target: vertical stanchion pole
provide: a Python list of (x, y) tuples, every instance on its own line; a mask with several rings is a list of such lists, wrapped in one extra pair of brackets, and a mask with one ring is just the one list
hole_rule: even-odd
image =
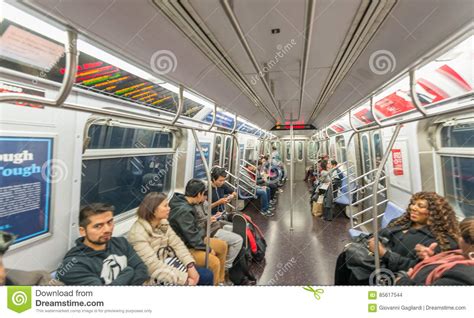
[[(209, 203), (212, 203), (212, 191), (211, 176), (209, 166), (205, 157), (201, 146), (198, 139), (195, 129), (192, 129), (193, 138), (198, 149), (205, 169), (208, 181), (208, 199)], [(206, 236), (206, 244), (205, 265), (208, 269), (208, 262), (210, 250), (209, 244), (210, 242), (210, 233), (211, 215), (212, 211), (211, 204), (209, 204), (207, 213)]]
[(294, 136), (293, 125), (293, 121), (291, 121), (290, 124), (290, 138), (291, 142), (290, 161), (290, 231), (293, 231), (293, 215), (294, 211), (293, 206), (293, 192), (294, 172), (294, 164), (293, 166), (294, 160)]

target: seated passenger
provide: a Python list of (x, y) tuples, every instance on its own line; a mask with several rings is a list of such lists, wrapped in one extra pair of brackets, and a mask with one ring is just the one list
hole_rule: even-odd
[[(233, 228), (232, 223), (225, 221), (219, 219), (221, 212), (219, 212), (215, 215), (211, 216), (211, 225), (210, 236), (224, 241), (228, 244), (228, 253), (225, 264), (226, 275), (229, 269), (231, 268), (235, 259), (238, 255), (241, 249), (243, 244), (243, 240), (241, 236), (233, 232)], [(204, 200), (202, 204), (195, 205), (196, 219), (198, 225), (205, 233), (207, 225), (207, 210), (209, 204), (207, 200), (207, 193), (206, 191)]]
[(260, 200), (261, 204), (261, 208), (260, 213), (265, 216), (273, 216), (275, 212), (271, 212), (276, 208), (272, 205), (276, 202), (274, 201), (271, 205), (270, 202), (271, 192), (270, 188), (264, 185), (263, 180), (259, 176), (258, 169), (248, 163), (246, 166), (249, 178), (253, 179), (256, 183), (256, 197)]
[(333, 191), (335, 192), (341, 187), (343, 178), (344, 178), (344, 174), (343, 173), (338, 166), (338, 162), (333, 159), (329, 161), (328, 166), (328, 167), (332, 181), (333, 187)]
[(271, 182), (269, 178), (269, 174), (267, 170), (267, 166), (265, 156), (264, 158), (258, 160), (258, 166), (256, 170), (257, 178), (257, 185), (264, 186), (268, 187), (270, 191), (270, 205), (274, 205), (276, 202), (276, 195), (278, 188), (277, 184), (275, 182)]
[(156, 284), (183, 285), (212, 285), (212, 280), (207, 282), (201, 281), (198, 271), (208, 271), (207, 276), (212, 276), (212, 272), (204, 268), (198, 270), (195, 266), (195, 261), (185, 245), (172, 229), (167, 220), (169, 215), (170, 209), (168, 204), (167, 195), (163, 193), (151, 192), (145, 196), (137, 211), (138, 218), (130, 230), (128, 236), (128, 240), (138, 254), (146, 265), (151, 278)]
[(114, 207), (103, 203), (94, 203), (81, 208), (79, 216), (79, 230), (81, 237), (76, 240), (76, 246), (71, 249), (65, 256), (62, 263), (57, 270), (57, 278), (66, 285), (141, 285), (148, 283), (149, 277), (147, 268), (133, 248), (124, 237), (112, 237), (114, 226)]
[[(385, 243), (379, 243), (379, 252), (382, 266), (394, 273), (398, 271), (406, 271), (421, 261), (417, 255), (418, 244), (428, 247), (433, 243), (439, 244), (435, 249), (436, 253), (457, 248), (457, 241), (459, 237), (459, 229), (455, 214), (452, 208), (444, 198), (433, 192), (419, 192), (412, 196), (406, 213), (394, 220), (385, 228), (378, 233)], [(369, 278), (374, 269), (351, 261), (350, 257), (346, 257), (346, 250), (338, 256), (335, 273), (335, 285), (360, 285), (369, 284)], [(373, 253), (375, 244), (372, 237), (368, 242), (368, 250)]]
[(0, 286), (6, 285), (27, 286), (47, 285), (51, 285), (51, 278), (49, 273), (45, 271), (27, 271), (12, 269), (6, 269), (3, 264), (3, 256), (6, 252), (15, 239), (14, 235), (6, 232), (0, 231)]
[(234, 190), (224, 183), (227, 176), (226, 169), (216, 166), (211, 169), (211, 179), (213, 192), (212, 195), (212, 205), (211, 203), (212, 211), (213, 216), (218, 212), (225, 213), (225, 205), (237, 196), (237, 193), (233, 191)]
[[(396, 285), (474, 285), (474, 217), (469, 217), (460, 222), (460, 229), (461, 235), (459, 241), (460, 249), (456, 250), (442, 252), (438, 254), (428, 257), (409, 270), (407, 274), (401, 276)], [(426, 252), (433, 254), (437, 243), (433, 243)]]
[[(189, 249), (191, 254), (195, 260), (197, 266), (205, 266), (205, 254), (206, 249), (205, 238), (205, 232), (198, 224), (195, 211), (194, 206), (200, 204), (204, 201), (204, 194), (206, 190), (205, 184), (201, 180), (193, 179), (187, 183), (185, 190), (185, 194), (175, 193), (170, 202), (171, 211), (169, 217), (169, 223), (175, 232)], [(225, 283), (225, 265), (228, 248), (226, 242), (215, 238), (210, 238), (209, 245), (211, 249), (208, 262), (209, 268), (214, 273), (214, 285)]]

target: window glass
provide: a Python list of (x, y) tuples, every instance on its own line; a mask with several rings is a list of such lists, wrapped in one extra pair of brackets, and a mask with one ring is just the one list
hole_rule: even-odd
[(458, 215), (465, 217), (474, 216), (474, 158), (447, 156), (441, 156), (445, 196), (456, 211)]
[(115, 215), (119, 215), (137, 207), (148, 192), (168, 192), (171, 187), (171, 180), (173, 161), (173, 155), (165, 155), (137, 156), (107, 159), (99, 159), (83, 160), (81, 192), (81, 205), (97, 202), (109, 203), (115, 206), (116, 210)]
[(303, 143), (302, 141), (298, 141), (296, 145), (297, 145), (297, 157), (299, 161), (302, 161), (303, 159)]
[(286, 142), (286, 160), (289, 161), (291, 160), (291, 142)]
[(341, 163), (346, 162), (347, 160), (346, 150), (345, 145), (344, 137), (342, 136), (338, 136), (336, 137), (337, 151), (337, 160)]
[(316, 143), (312, 141), (308, 143), (308, 159), (311, 160), (315, 160), (316, 158)]
[(215, 138), (214, 151), (213, 162), (213, 166), (220, 166), (220, 160), (221, 148), (222, 140), (221, 136), (217, 135)]
[(375, 155), (375, 162), (377, 168), (383, 156), (383, 145), (382, 145), (380, 133), (374, 133), (373, 136), (374, 147)]
[(225, 169), (229, 170), (230, 168), (230, 158), (232, 150), (231, 147), (232, 142), (232, 138), (230, 137), (226, 137), (225, 142), (224, 167)]
[(362, 141), (362, 157), (363, 161), (364, 173), (368, 172), (368, 171), (372, 170), (372, 163), (370, 153), (369, 141), (367, 135), (363, 135), (361, 139)]
[(442, 147), (472, 148), (474, 148), (474, 123), (472, 122), (470, 123), (460, 124), (453, 126), (446, 126), (441, 129), (441, 143)]
[(89, 130), (89, 135), (91, 141), (88, 147), (90, 149), (113, 149), (136, 148), (171, 148), (173, 144), (173, 136), (171, 132), (158, 131), (154, 130), (137, 128), (127, 128), (114, 126), (100, 125), (92, 125)]

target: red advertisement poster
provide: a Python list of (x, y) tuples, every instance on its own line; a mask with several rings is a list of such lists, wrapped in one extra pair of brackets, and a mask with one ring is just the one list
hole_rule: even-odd
[(393, 174), (396, 176), (401, 176), (404, 174), (403, 169), (403, 165), (401, 149), (392, 149), (392, 154), (393, 170)]
[(375, 103), (375, 108), (385, 117), (390, 117), (402, 113), (403, 113), (415, 108), (410, 101), (400, 96), (396, 92), (391, 94), (379, 101)]

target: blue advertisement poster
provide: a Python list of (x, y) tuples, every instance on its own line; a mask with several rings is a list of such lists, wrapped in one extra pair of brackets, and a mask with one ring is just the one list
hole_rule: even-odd
[[(202, 159), (198, 148), (196, 146), (195, 150), (194, 169), (193, 178), (199, 179), (203, 179), (207, 178), (206, 173)], [(210, 143), (208, 142), (201, 142), (200, 144), (207, 162), (209, 162)]]
[(53, 145), (53, 138), (37, 137), (0, 137), (0, 230), (12, 233), (18, 236), (14, 243), (18, 243), (43, 234), (49, 232), (51, 184), (51, 169)]

